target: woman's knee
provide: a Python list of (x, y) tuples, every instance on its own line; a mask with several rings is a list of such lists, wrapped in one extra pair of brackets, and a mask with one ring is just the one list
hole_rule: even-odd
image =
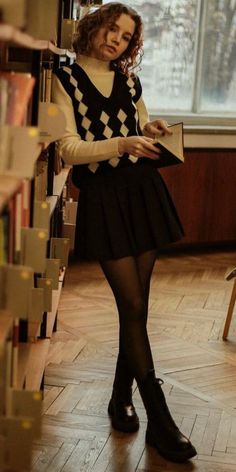
[(123, 316), (124, 316), (130, 320), (137, 321), (145, 321), (146, 317), (146, 309), (145, 302), (143, 298), (144, 297), (135, 296), (137, 297), (131, 297), (123, 303), (121, 308)]

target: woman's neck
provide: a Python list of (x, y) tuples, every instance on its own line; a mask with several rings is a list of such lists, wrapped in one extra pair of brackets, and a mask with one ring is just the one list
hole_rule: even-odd
[(85, 69), (90, 70), (95, 70), (98, 72), (106, 72), (110, 71), (110, 63), (109, 61), (105, 61), (98, 59), (97, 58), (84, 55), (78, 55), (76, 61), (77, 63)]

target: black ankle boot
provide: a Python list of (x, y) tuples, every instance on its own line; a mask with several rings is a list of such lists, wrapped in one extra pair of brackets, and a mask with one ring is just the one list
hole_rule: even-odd
[(131, 398), (131, 394), (125, 398), (120, 397), (118, 392), (113, 389), (112, 396), (109, 403), (108, 408), (108, 412), (111, 418), (112, 427), (118, 431), (127, 432), (136, 432), (139, 428), (139, 419), (136, 412)]
[(182, 434), (176, 425), (169, 411), (161, 385), (164, 382), (160, 379), (156, 379), (154, 371), (150, 371), (146, 378), (139, 386), (139, 390), (147, 413), (148, 421), (146, 436), (146, 442), (150, 445), (156, 448), (160, 455), (161, 455), (168, 460), (181, 463), (186, 461), (197, 454), (196, 450), (187, 437)]
[(112, 427), (118, 431), (127, 432), (136, 432), (139, 428), (139, 419), (135, 410), (132, 400), (132, 392), (133, 376), (127, 368), (127, 364), (123, 358), (118, 357), (112, 395), (108, 407), (108, 412), (111, 418)]

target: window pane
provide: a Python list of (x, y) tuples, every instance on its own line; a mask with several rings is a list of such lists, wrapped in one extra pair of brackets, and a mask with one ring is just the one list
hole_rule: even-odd
[(141, 65), (142, 70), (138, 72), (142, 82), (144, 99), (150, 112), (161, 111), (191, 111), (192, 107), (195, 66), (195, 52), (197, 40), (198, 24), (198, 0), (154, 0), (150, 1), (138, 0), (123, 0), (123, 3), (133, 6), (140, 14), (144, 23), (144, 54)]
[(202, 112), (210, 111), (215, 112), (235, 112), (236, 106), (236, 0), (209, 0), (206, 4), (206, 22), (204, 40), (204, 46), (202, 88), (200, 107)]

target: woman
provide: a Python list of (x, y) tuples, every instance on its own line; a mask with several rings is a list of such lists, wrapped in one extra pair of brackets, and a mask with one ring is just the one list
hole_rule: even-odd
[(194, 456), (196, 452), (189, 440), (179, 431), (170, 414), (161, 387), (162, 381), (155, 378), (153, 360), (146, 327), (150, 279), (158, 249), (182, 237), (183, 231), (171, 199), (156, 167), (159, 152), (152, 142), (154, 135), (169, 133), (166, 122), (159, 120), (149, 122), (146, 108), (141, 95), (142, 91), (139, 78), (131, 71), (137, 64), (142, 45), (142, 20), (135, 11), (120, 3), (108, 3), (80, 20), (74, 47), (77, 54), (76, 62), (71, 66), (57, 70), (54, 86), (54, 101), (64, 109), (67, 121), (66, 133), (59, 145), (61, 155), (66, 162), (73, 165), (73, 182), (80, 188), (75, 249), (79, 257), (98, 260), (115, 297), (119, 316), (120, 331), (119, 348), (113, 390), (108, 410), (114, 428), (126, 432), (138, 431), (139, 420), (132, 402), (132, 384), (135, 377), (147, 413), (148, 421), (146, 441), (157, 449), (159, 453), (169, 460), (182, 462)]

